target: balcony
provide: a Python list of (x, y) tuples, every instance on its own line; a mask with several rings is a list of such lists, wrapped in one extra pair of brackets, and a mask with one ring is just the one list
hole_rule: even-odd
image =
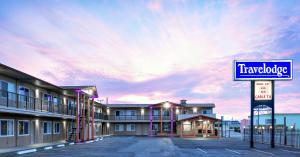
[[(146, 122), (150, 121), (150, 116), (148, 115), (125, 115), (121, 116), (111, 115), (108, 116), (107, 114), (107, 120), (116, 121), (148, 121)], [(152, 121), (160, 121), (161, 116), (152, 116)], [(162, 116), (162, 120), (165, 121), (170, 121), (171, 117), (169, 116)], [(174, 117), (175, 119), (175, 116)]]
[(67, 115), (75, 115), (75, 107), (68, 108), (67, 105), (64, 105), (60, 103), (55, 103), (52, 101), (47, 101), (40, 99), (15, 93), (10, 92), (6, 91), (1, 91), (0, 89), (0, 107), (13, 108), (23, 110), (34, 111), (46, 113), (53, 113)]

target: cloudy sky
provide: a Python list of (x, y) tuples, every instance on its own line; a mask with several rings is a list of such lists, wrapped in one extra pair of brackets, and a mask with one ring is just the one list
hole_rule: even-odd
[(1, 1), (0, 10), (0, 62), (55, 84), (62, 85), (81, 85), (96, 84), (101, 99), (108, 97), (110, 103), (153, 103), (167, 100), (177, 102), (181, 99), (186, 99), (190, 102), (212, 102), (216, 104), (215, 112), (219, 115), (224, 115), (229, 118), (241, 119), (248, 116), (250, 108), (250, 83), (246, 81), (236, 82), (232, 80), (232, 60), (237, 59), (294, 59), (294, 79), (290, 81), (276, 81), (275, 112), (300, 112), (300, 0), (246, 1), (231, 0), (223, 1), (204, 1), (182, 0), (160, 1), (123, 0), (117, 1), (109, 0), (75, 1), (68, 0), (64, 1), (19, 1)]

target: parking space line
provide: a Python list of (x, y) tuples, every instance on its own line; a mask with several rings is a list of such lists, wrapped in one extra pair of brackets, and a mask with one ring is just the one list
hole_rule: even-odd
[(300, 154), (300, 152), (298, 151), (293, 151), (282, 149), (281, 150), (283, 151), (297, 154)]
[(204, 149), (197, 148), (197, 150), (198, 150), (206, 154), (207, 154), (207, 151), (202, 150)]
[(258, 152), (267, 154), (271, 155), (275, 155), (272, 153), (268, 152), (256, 149), (253, 149), (253, 150)]
[(242, 154), (239, 152), (234, 150), (228, 149), (226, 148), (225, 150), (238, 154)]

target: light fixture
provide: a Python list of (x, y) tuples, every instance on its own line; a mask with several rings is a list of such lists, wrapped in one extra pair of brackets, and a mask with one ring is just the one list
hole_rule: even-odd
[(165, 102), (163, 105), (164, 108), (170, 108), (171, 104), (169, 102)]
[(175, 112), (177, 113), (175, 114), (179, 114), (179, 109), (177, 107)]
[(197, 113), (197, 107), (194, 107), (193, 109), (193, 113)]
[(110, 113), (110, 110), (108, 106), (107, 108), (107, 115), (111, 114)]
[(295, 126), (291, 125), (290, 128), (293, 129), (294, 127)]
[(144, 108), (141, 108), (141, 115), (144, 115)]

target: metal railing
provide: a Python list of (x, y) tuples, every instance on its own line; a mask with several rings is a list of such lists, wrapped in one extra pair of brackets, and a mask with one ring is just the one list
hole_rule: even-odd
[[(150, 116), (148, 115), (124, 115), (120, 116), (114, 115), (109, 115), (107, 116), (108, 120), (120, 120), (120, 121), (124, 120), (128, 121), (141, 120), (150, 120)], [(161, 117), (159, 116), (152, 116), (152, 120), (160, 120)], [(169, 116), (162, 116), (162, 120), (170, 120), (171, 117)], [(175, 116), (174, 119), (175, 121)]]
[[(286, 129), (286, 133), (284, 133), (284, 129), (276, 129), (275, 132), (275, 145), (285, 145), (293, 147), (300, 148), (300, 130), (298, 129)], [(271, 129), (254, 129), (254, 142), (259, 143), (270, 144), (271, 138)], [(243, 130), (242, 137), (242, 139), (245, 140), (249, 140), (250, 136), (248, 127)]]
[(0, 105), (3, 106), (10, 107), (14, 108), (21, 109), (36, 111), (45, 112), (49, 112), (61, 114), (71, 115), (75, 115), (75, 107), (69, 107), (60, 103), (55, 103), (52, 101), (48, 101), (41, 99), (28, 96), (15, 93), (6, 91), (0, 90)]

